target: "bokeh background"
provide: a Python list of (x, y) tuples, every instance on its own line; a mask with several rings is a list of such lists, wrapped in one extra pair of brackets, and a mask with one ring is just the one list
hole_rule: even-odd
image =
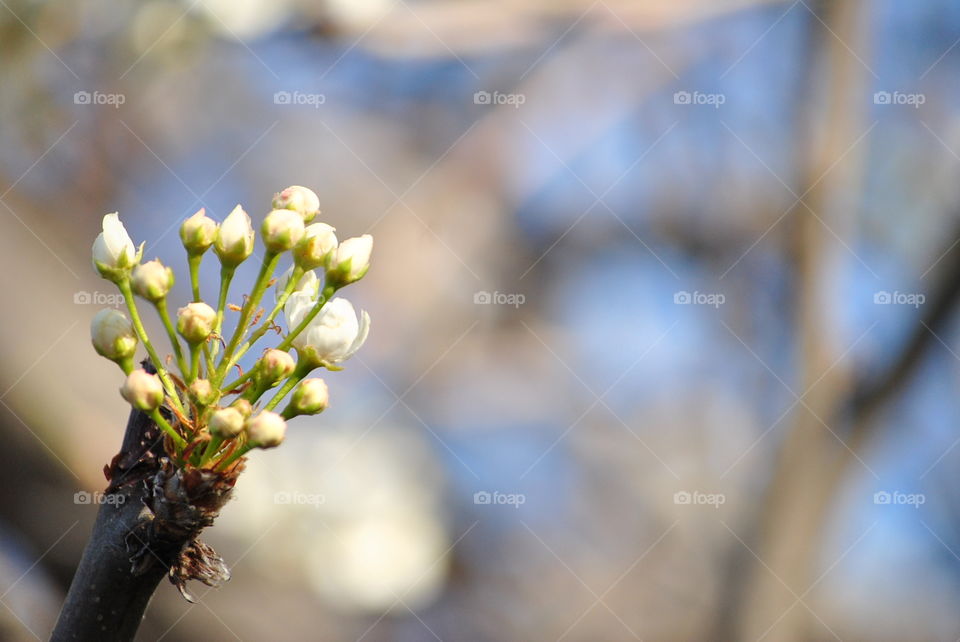
[[(294, 421), (284, 447), (254, 454), (233, 501), (205, 537), (231, 564), (234, 579), (217, 591), (198, 586), (195, 606), (162, 583), (141, 630), (142, 640), (952, 640), (960, 636), (960, 430), (960, 329), (955, 309), (960, 290), (960, 6), (948, 0), (819, 2), (779, 0), (184, 0), (44, 2), (0, 1), (0, 431), (0, 639), (46, 640), (94, 519), (103, 466), (118, 449), (127, 414), (118, 370), (89, 347), (89, 320), (119, 299), (91, 269), (89, 253), (103, 213), (119, 211), (134, 239), (179, 272), (173, 302), (189, 296), (177, 225), (200, 207), (220, 220), (239, 202), (258, 220), (274, 192), (293, 183), (313, 188), (341, 238), (370, 232), (376, 239), (373, 268), (348, 295), (374, 319), (369, 341), (343, 372), (327, 375), (333, 405), (319, 417)], [(204, 265), (204, 291), (213, 295), (218, 269), (211, 255)], [(252, 260), (234, 283), (254, 278)]]

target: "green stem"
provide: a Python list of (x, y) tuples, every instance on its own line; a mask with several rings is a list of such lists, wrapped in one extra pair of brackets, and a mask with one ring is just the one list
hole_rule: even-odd
[(216, 381), (218, 385), (225, 377), (234, 352), (245, 335), (252, 313), (256, 308), (279, 261), (280, 254), (268, 252), (264, 257), (260, 270), (250, 295), (242, 309), (240, 318), (229, 343), (224, 353), (217, 370)]
[(123, 279), (116, 284), (124, 297), (126, 305), (136, 332), (148, 353), (168, 395), (180, 411), (185, 414), (183, 407), (175, 386), (169, 376), (158, 354), (150, 341), (140, 318), (134, 299), (130, 284), (129, 279)]
[(190, 372), (187, 367), (179, 340), (169, 315), (166, 298), (164, 297), (154, 303), (154, 304), (166, 330), (175, 354), (177, 362), (183, 377), (188, 379)]
[(203, 255), (201, 254), (190, 254), (188, 257), (188, 261), (192, 293), (193, 297), (193, 302), (201, 302), (199, 286), (199, 269)]
[(237, 379), (230, 383), (222, 386), (221, 389), (223, 391), (233, 390), (246, 381), (250, 379), (253, 375), (255, 371), (255, 367), (253, 367), (243, 375)]
[(236, 268), (234, 267), (223, 266), (221, 269), (221, 281), (218, 301), (216, 322), (214, 328), (214, 341), (213, 345), (210, 349), (211, 356), (208, 363), (212, 366), (213, 360), (216, 356), (219, 349), (219, 339), (222, 329), (225, 306), (230, 284), (233, 278)]
[(238, 362), (241, 357), (270, 329), (271, 323), (283, 308), (286, 302), (305, 272), (302, 268), (295, 267), (291, 277), (284, 290), (280, 295), (275, 306), (263, 322), (261, 326), (251, 335), (250, 339), (243, 344), (236, 353), (231, 360), (230, 366)]
[(149, 415), (154, 422), (173, 440), (177, 448), (178, 455), (186, 447), (187, 443), (162, 416), (158, 409), (154, 409)]
[(190, 351), (191, 367), (189, 377), (189, 383), (191, 383), (199, 377), (201, 350), (199, 344), (190, 344)]
[(224, 460), (217, 466), (216, 470), (221, 471), (226, 470), (230, 465), (243, 456), (254, 447), (247, 445), (237, 449), (233, 454)]
[(200, 459), (198, 467), (202, 467), (205, 463), (212, 458), (214, 454), (218, 451), (223, 442), (221, 438), (213, 435)]
[(308, 373), (310, 369), (302, 368), (298, 363), (298, 368), (287, 380), (270, 401), (263, 409), (271, 412), (282, 400)]

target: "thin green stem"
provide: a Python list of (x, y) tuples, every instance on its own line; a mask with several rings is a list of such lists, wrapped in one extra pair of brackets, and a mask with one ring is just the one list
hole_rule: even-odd
[(238, 350), (231, 360), (230, 366), (238, 362), (239, 360), (271, 327), (272, 322), (283, 308), (289, 297), (304, 274), (304, 270), (296, 266), (284, 290), (280, 295), (273, 309), (265, 319), (262, 324)]
[(163, 323), (174, 351), (177, 363), (184, 378), (188, 378), (190, 373), (184, 358), (180, 342), (170, 317), (165, 297), (153, 303)]
[(224, 353), (217, 370), (216, 380), (218, 385), (226, 375), (234, 352), (245, 335), (252, 314), (258, 305), (274, 271), (279, 261), (280, 254), (268, 252), (264, 257), (261, 268), (249, 297), (242, 308), (241, 315), (232, 337)]
[(215, 455), (223, 443), (224, 440), (216, 436), (212, 436), (203, 454), (200, 459), (198, 466), (201, 467)]
[(242, 457), (254, 447), (247, 445), (238, 448), (235, 452), (220, 463), (216, 468), (216, 470), (221, 471), (225, 470), (238, 459)]
[(230, 383), (222, 386), (221, 389), (223, 391), (227, 391), (236, 389), (240, 385), (251, 378), (254, 374), (255, 370), (255, 367), (253, 367), (243, 375), (237, 379)]
[(199, 377), (200, 371), (200, 359), (202, 351), (199, 344), (190, 344), (190, 355), (191, 365), (189, 377), (189, 383), (191, 383)]
[(287, 380), (270, 401), (264, 408), (264, 410), (270, 411), (274, 409), (291, 390), (306, 376), (306, 372), (303, 372), (299, 367)]
[(211, 356), (208, 361), (211, 366), (216, 355), (219, 349), (219, 338), (221, 334), (225, 307), (231, 281), (232, 281), (236, 268), (234, 267), (223, 266), (221, 269), (221, 281), (218, 301), (216, 321), (213, 332), (215, 336), (213, 345), (210, 349)]
[(158, 354), (149, 339), (137, 310), (129, 279), (123, 279), (116, 284), (124, 297), (126, 305), (136, 332), (148, 353), (168, 395), (179, 410), (185, 414), (183, 407), (176, 388), (169, 376)]
[(188, 256), (188, 261), (193, 301), (194, 302), (201, 302), (199, 283), (199, 269), (203, 255), (201, 254), (192, 254)]
[(176, 446), (178, 454), (186, 447), (187, 443), (182, 436), (178, 434), (174, 428), (167, 422), (158, 409), (154, 409), (149, 415), (154, 422), (173, 440)]

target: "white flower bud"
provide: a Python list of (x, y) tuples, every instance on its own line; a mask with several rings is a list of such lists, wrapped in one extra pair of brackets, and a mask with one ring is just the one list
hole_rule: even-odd
[(327, 265), (337, 247), (338, 241), (333, 227), (324, 223), (316, 223), (306, 226), (304, 236), (294, 248), (293, 254), (296, 264), (304, 270), (308, 270)]
[(205, 209), (201, 208), (193, 215), (184, 221), (180, 228), (180, 238), (188, 254), (192, 256), (204, 254), (217, 239), (218, 229), (216, 221), (206, 216)]
[(327, 408), (329, 401), (329, 392), (326, 384), (321, 378), (310, 378), (303, 381), (296, 387), (284, 412), (284, 416), (288, 418), (299, 415), (312, 415), (320, 413)]
[(284, 439), (286, 428), (286, 422), (280, 415), (271, 411), (263, 411), (254, 417), (247, 420), (245, 424), (245, 429), (250, 445), (261, 448), (269, 448), (278, 446)]
[(122, 397), (135, 408), (145, 412), (149, 412), (159, 407), (164, 397), (164, 392), (162, 384), (158, 376), (149, 373), (142, 369), (131, 371), (120, 390)]
[(250, 218), (240, 205), (237, 205), (220, 226), (214, 245), (214, 249), (223, 265), (227, 267), (235, 267), (247, 259), (253, 252), (255, 235)]
[(102, 310), (96, 314), (91, 323), (91, 336), (93, 345), (98, 354), (118, 363), (131, 359), (135, 354), (138, 343), (138, 338), (131, 323), (124, 314), (114, 309), (107, 308)]
[(192, 399), (200, 406), (208, 406), (217, 401), (218, 391), (214, 389), (209, 380), (197, 378), (189, 386), (188, 391)]
[(104, 216), (102, 222), (102, 231), (97, 237), (92, 249), (94, 267), (102, 277), (112, 281), (119, 281), (139, 260), (139, 254), (117, 213), (112, 213)]
[(256, 377), (259, 382), (265, 384), (273, 384), (289, 376), (294, 371), (296, 364), (292, 356), (287, 352), (276, 349), (271, 349), (266, 352), (257, 365), (257, 370)]
[[(346, 299), (338, 297), (329, 301), (294, 340), (293, 344), (297, 349), (300, 357), (318, 365), (331, 365), (346, 360), (356, 352), (366, 340), (369, 331), (370, 317), (364, 310), (359, 320), (351, 303)], [(307, 297), (298, 294), (290, 297), (284, 310), (289, 328), (294, 328), (299, 324), (314, 305), (314, 301)]]
[(266, 216), (261, 227), (261, 232), (264, 244), (269, 252), (280, 253), (292, 249), (300, 241), (304, 234), (304, 225), (302, 217), (296, 212), (285, 209), (275, 209)]
[(249, 418), (251, 415), (253, 410), (252, 405), (248, 400), (242, 398), (238, 398), (232, 403), (230, 407), (235, 409), (243, 415), (244, 419)]
[(311, 190), (305, 187), (299, 186), (291, 186), (274, 195), (272, 207), (276, 209), (286, 209), (295, 211), (301, 214), (302, 218), (305, 223), (310, 222), (319, 212), (320, 202), (316, 194)]
[(152, 302), (157, 302), (165, 297), (174, 283), (174, 274), (171, 268), (164, 266), (158, 259), (138, 265), (132, 272), (132, 289), (140, 296)]
[(216, 318), (216, 313), (208, 304), (201, 302), (194, 302), (178, 310), (177, 329), (187, 342), (194, 345), (204, 342), (212, 332)]
[[(316, 298), (319, 292), (319, 279), (314, 271), (311, 270), (304, 273), (299, 280), (292, 291), (292, 293), (300, 292)], [(285, 273), (278, 278), (275, 288), (275, 299), (279, 300), (280, 296), (286, 289), (294, 271), (292, 265)]]
[(349, 238), (339, 244), (328, 273), (328, 280), (338, 285), (345, 285), (357, 281), (365, 275), (369, 267), (373, 244), (373, 236), (366, 234), (359, 237)]
[(208, 428), (211, 434), (222, 439), (229, 439), (238, 435), (243, 431), (245, 420), (244, 415), (235, 408), (230, 407), (216, 410), (211, 416), (209, 421)]

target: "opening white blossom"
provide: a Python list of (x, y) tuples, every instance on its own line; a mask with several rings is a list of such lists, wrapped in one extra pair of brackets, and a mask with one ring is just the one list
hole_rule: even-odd
[(102, 231), (97, 237), (92, 248), (94, 267), (104, 278), (112, 278), (112, 271), (130, 269), (137, 261), (137, 251), (131, 238), (127, 232), (117, 213), (112, 213), (104, 216), (102, 220)]
[[(370, 318), (366, 311), (362, 311), (359, 320), (352, 304), (345, 298), (337, 297), (328, 302), (297, 337), (292, 342), (302, 356), (307, 356), (319, 363), (334, 364), (347, 360), (363, 345), (369, 332)], [(315, 303), (311, 298), (301, 294), (292, 296), (288, 301), (285, 310), (288, 327), (295, 328), (304, 318)]]

